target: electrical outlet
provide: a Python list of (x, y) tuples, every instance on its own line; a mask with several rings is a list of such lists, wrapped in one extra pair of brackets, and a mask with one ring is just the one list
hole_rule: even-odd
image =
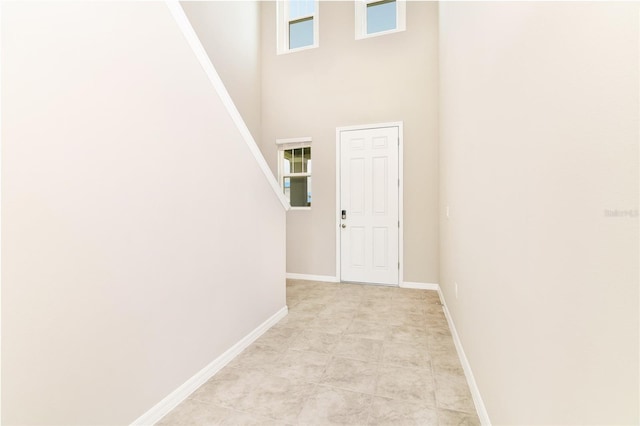
[(458, 286), (457, 282), (454, 282), (455, 297), (457, 300), (458, 296)]

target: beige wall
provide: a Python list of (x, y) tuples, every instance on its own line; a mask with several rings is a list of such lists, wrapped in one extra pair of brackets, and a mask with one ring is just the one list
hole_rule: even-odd
[(276, 8), (274, 2), (262, 2), (262, 133), (261, 148), (273, 171), (277, 176), (277, 156), (276, 139), (306, 136), (313, 137), (313, 206), (311, 211), (291, 211), (287, 213), (287, 272), (335, 276), (336, 156), (336, 127), (404, 120), (404, 230), (404, 277), (405, 281), (438, 282), (438, 217), (437, 82), (438, 4), (434, 2), (407, 2), (407, 31), (399, 33), (355, 41), (354, 36), (354, 2), (321, 2), (319, 48), (276, 56)]
[(261, 93), (260, 62), (260, 5), (258, 1), (239, 1), (183, 1), (181, 4), (209, 57), (224, 83), (231, 97), (255, 140), (260, 139), (261, 121), (261, 110), (260, 97)]
[(144, 2), (88, 3), (77, 2), (3, 3), (2, 24), (2, 424), (129, 424), (285, 305), (285, 213), (164, 4)]
[[(533, 3), (444, 3), (440, 5), (441, 123), (441, 278), (440, 282), (493, 424), (638, 424), (638, 322), (638, 217), (607, 217), (604, 210), (638, 210), (639, 72), (639, 3)], [(447, 204), (450, 208), (450, 219), (444, 214)], [(453, 282), (458, 284), (457, 299)]]

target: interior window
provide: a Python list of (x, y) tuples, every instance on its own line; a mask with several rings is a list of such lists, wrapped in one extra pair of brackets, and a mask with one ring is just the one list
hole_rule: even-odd
[(279, 179), (284, 193), (293, 208), (300, 208), (311, 207), (312, 197), (312, 169), (311, 146), (307, 145), (295, 144), (295, 147), (284, 145), (279, 150)]

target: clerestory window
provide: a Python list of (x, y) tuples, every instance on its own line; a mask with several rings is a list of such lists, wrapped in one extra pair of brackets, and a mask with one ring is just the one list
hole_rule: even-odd
[(318, 35), (319, 31), (318, 22), (318, 12), (319, 0), (287, 0), (277, 2), (277, 53), (281, 54), (316, 47), (318, 46)]
[(403, 0), (355, 0), (355, 7), (356, 29), (356, 39), (360, 39), (375, 36), (404, 31), (406, 26), (406, 2)]

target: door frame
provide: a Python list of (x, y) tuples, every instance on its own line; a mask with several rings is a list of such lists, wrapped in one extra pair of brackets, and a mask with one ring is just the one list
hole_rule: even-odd
[(398, 245), (398, 258), (400, 263), (398, 271), (398, 286), (402, 286), (403, 280), (404, 259), (403, 252), (403, 236), (404, 226), (403, 203), (404, 182), (403, 165), (403, 121), (390, 122), (362, 125), (342, 126), (336, 128), (336, 202), (335, 206), (336, 252), (336, 280), (341, 283), (341, 242), (340, 235), (341, 217), (339, 208), (341, 203), (341, 132), (346, 131), (375, 129), (393, 127), (397, 127), (399, 140), (398, 149), (398, 175), (399, 179), (398, 202), (398, 216), (399, 222)]

